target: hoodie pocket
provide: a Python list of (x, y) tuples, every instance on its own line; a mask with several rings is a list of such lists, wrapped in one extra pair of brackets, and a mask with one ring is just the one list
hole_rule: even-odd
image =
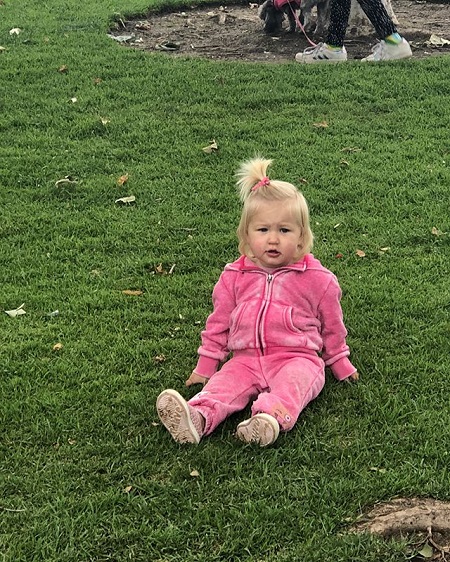
[(272, 303), (269, 309), (265, 320), (264, 331), (265, 346), (277, 346), (300, 347), (305, 346), (307, 339), (305, 333), (301, 330), (295, 327), (293, 320), (293, 308), (282, 305), (276, 303)]

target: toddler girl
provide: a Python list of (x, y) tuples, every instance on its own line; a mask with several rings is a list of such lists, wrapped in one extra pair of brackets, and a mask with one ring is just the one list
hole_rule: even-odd
[(207, 320), (202, 336), (198, 363), (185, 385), (204, 383), (204, 389), (187, 402), (176, 390), (166, 389), (158, 396), (156, 404), (159, 417), (176, 442), (198, 444), (202, 436), (209, 435), (225, 418), (247, 406), (252, 400), (251, 417), (237, 426), (236, 436), (242, 441), (266, 446), (274, 443), (280, 432), (292, 429), (300, 413), (322, 390), (325, 380), (325, 366), (329, 366), (337, 380), (357, 380), (358, 373), (350, 361), (340, 302), (341, 292), (337, 279), (310, 252), (314, 238), (310, 228), (308, 206), (302, 194), (290, 183), (270, 179), (266, 174), (271, 160), (256, 158), (242, 164), (237, 174), (243, 208), (237, 232), (241, 257), (225, 267), (213, 291), (213, 311)]

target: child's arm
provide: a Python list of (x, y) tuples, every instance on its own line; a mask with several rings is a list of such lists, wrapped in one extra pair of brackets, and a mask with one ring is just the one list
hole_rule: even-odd
[(231, 315), (236, 306), (236, 303), (232, 286), (234, 274), (231, 275), (231, 283), (230, 276), (226, 271), (223, 272), (216, 285), (213, 292), (213, 311), (208, 317), (205, 328), (202, 332), (202, 343), (198, 350), (199, 357), (196, 367), (186, 382), (187, 387), (193, 384), (201, 383), (205, 384), (208, 380), (217, 370), (220, 363), (224, 361), (229, 353), (227, 346), (229, 328)]
[(336, 379), (341, 380), (346, 380), (350, 379), (354, 381), (358, 380), (359, 375), (349, 359), (350, 351), (346, 341), (347, 331), (345, 327), (340, 303), (341, 295), (341, 290), (335, 277), (329, 284), (321, 300), (319, 307), (319, 318), (321, 322), (321, 329), (323, 344), (322, 357), (326, 364), (331, 370)]

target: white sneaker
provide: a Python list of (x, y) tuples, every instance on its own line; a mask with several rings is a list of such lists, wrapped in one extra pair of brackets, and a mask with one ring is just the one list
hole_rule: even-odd
[(402, 37), (402, 41), (398, 44), (389, 43), (384, 40), (382, 40), (372, 48), (372, 54), (362, 59), (363, 62), (377, 61), (394, 60), (408, 58), (412, 56), (412, 50), (407, 40)]
[(339, 50), (332, 49), (325, 43), (320, 43), (315, 47), (309, 47), (302, 52), (295, 55), (295, 60), (300, 63), (309, 63), (332, 62), (342, 62), (347, 60), (347, 53), (345, 47)]
[(242, 422), (237, 426), (236, 435), (237, 438), (247, 443), (256, 443), (263, 447), (270, 445), (275, 442), (279, 434), (279, 425), (276, 419), (268, 414), (263, 413), (259, 413)]
[(183, 397), (175, 390), (169, 389), (163, 391), (158, 397), (156, 403), (157, 412), (161, 421), (176, 442), (181, 443), (189, 443), (198, 444), (203, 433), (204, 419), (202, 415), (193, 407), (189, 405)]

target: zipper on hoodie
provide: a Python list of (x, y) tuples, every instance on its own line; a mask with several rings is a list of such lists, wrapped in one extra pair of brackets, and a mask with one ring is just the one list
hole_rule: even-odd
[(264, 298), (264, 303), (262, 307), (258, 316), (258, 324), (257, 328), (258, 346), (260, 351), (262, 355), (264, 355), (263, 334), (263, 327), (267, 309), (268, 305), (270, 301), (271, 291), (271, 284), (274, 278), (274, 274), (267, 274), (265, 291)]

